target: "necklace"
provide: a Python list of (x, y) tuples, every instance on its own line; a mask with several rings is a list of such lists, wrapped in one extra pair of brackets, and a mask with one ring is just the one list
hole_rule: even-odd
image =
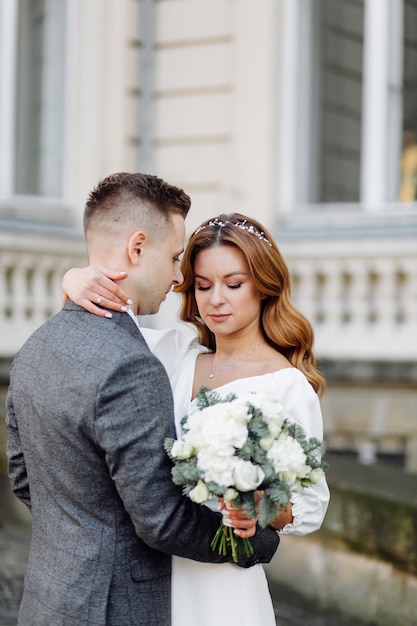
[(225, 369), (229, 367), (234, 363), (244, 359), (250, 356), (257, 351), (260, 346), (265, 341), (261, 341), (252, 349), (248, 352), (244, 354), (239, 357), (232, 359), (221, 367), (213, 371), (214, 357), (216, 353), (213, 353), (211, 361), (211, 368), (209, 376), (208, 375), (209, 379), (213, 379), (216, 375)]

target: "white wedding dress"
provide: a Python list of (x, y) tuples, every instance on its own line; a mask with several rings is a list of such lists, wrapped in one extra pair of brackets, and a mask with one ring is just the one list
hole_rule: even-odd
[[(172, 626), (275, 626), (276, 622), (268, 586), (263, 567), (259, 564), (247, 569), (241, 568), (233, 564), (211, 564), (198, 562), (174, 556), (172, 576)], [(317, 395), (302, 373), (294, 368), (287, 368), (268, 374), (234, 381), (215, 389), (219, 393), (224, 395), (255, 390), (275, 392), (289, 415), (302, 425), (308, 437), (323, 438), (322, 416)], [(198, 344), (191, 332), (174, 329), (160, 331), (141, 329), (150, 348), (163, 363), (169, 375), (174, 397), (177, 436), (181, 436), (180, 420), (192, 409), (191, 397), (195, 363), (198, 354), (207, 350)], [(324, 480), (299, 495), (295, 496), (293, 502), (294, 521), (283, 529), (280, 534), (306, 534), (319, 528), (324, 518), (329, 500), (328, 484)], [(279, 547), (275, 558), (279, 558)]]

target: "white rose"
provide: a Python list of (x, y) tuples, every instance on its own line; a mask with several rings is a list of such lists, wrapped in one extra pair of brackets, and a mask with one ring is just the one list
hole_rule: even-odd
[(271, 436), (275, 438), (280, 434), (283, 424), (287, 416), (282, 405), (273, 394), (258, 392), (259, 393), (247, 394), (248, 402), (261, 411), (263, 419), (267, 425)]
[(189, 496), (192, 501), (201, 504), (208, 500), (212, 494), (211, 494), (206, 485), (202, 480), (198, 480), (197, 485), (189, 492)]
[(193, 450), (192, 446), (186, 441), (176, 440), (173, 445), (171, 450), (171, 454), (174, 458), (183, 459), (188, 459), (191, 457)]
[(187, 441), (193, 447), (198, 450), (206, 445), (203, 429), (204, 425), (204, 420), (200, 419), (200, 415), (197, 413), (190, 415), (187, 421), (184, 425), (184, 431), (185, 433), (183, 437), (184, 441)]
[(274, 439), (270, 436), (267, 436), (260, 438), (259, 442), (260, 446), (264, 451), (268, 451), (271, 447), (274, 442)]
[(307, 477), (313, 482), (311, 483), (316, 483), (323, 479), (324, 475), (324, 473), (322, 469), (321, 468), (317, 468), (310, 471)]
[(258, 392), (254, 393), (250, 393), (246, 395), (246, 400), (251, 404), (262, 411), (265, 415), (275, 415), (284, 414), (284, 410), (280, 401), (276, 397), (275, 395), (268, 392)]
[(283, 423), (285, 419), (285, 416), (281, 417), (282, 416), (278, 416), (276, 417), (274, 416), (272, 417), (264, 420), (267, 422), (269, 432), (272, 438), (276, 439), (280, 434), (282, 430)]
[(246, 407), (243, 407), (236, 403), (221, 403), (207, 407), (191, 415), (185, 428), (187, 430), (185, 438), (195, 449), (210, 448), (214, 453), (227, 454), (231, 454), (231, 448), (241, 448), (244, 444), (247, 438), (248, 433), (247, 428), (248, 417)]
[(231, 488), (229, 488), (224, 492), (223, 497), (224, 501), (226, 502), (230, 502), (234, 500), (238, 497), (239, 494), (238, 493), (235, 489)]
[(275, 441), (267, 453), (267, 457), (271, 462), (274, 468), (277, 473), (283, 473), (288, 472), (293, 473), (297, 476), (301, 476), (305, 475), (306, 461), (306, 456), (300, 444), (295, 440), (289, 437), (287, 438), (283, 438)]
[(226, 414), (228, 414), (233, 421), (238, 422), (243, 424), (247, 424), (251, 417), (248, 413), (247, 403), (240, 398), (238, 398), (228, 403), (222, 404), (226, 409)]
[(208, 446), (206, 439), (202, 430), (200, 429), (192, 429), (194, 430), (187, 431), (183, 437), (184, 442), (188, 443), (194, 450), (199, 450), (204, 448)]
[(217, 454), (213, 454), (210, 450), (204, 449), (197, 454), (197, 466), (203, 473), (206, 482), (213, 482), (222, 487), (230, 487), (233, 483), (233, 470), (234, 464), (232, 455), (228, 456), (222, 456)]
[(269, 431), (272, 437), (276, 438), (280, 435), (284, 422), (287, 417), (280, 403), (276, 403), (274, 408), (273, 406), (269, 412), (263, 412), (264, 420), (268, 426)]
[(244, 444), (248, 435), (248, 431), (245, 423), (237, 420), (233, 420), (231, 417), (224, 414), (220, 414), (213, 417), (212, 421), (205, 426), (204, 433), (207, 444), (214, 450), (219, 450), (222, 448), (230, 448), (231, 445), (234, 448), (241, 448)]
[(281, 424), (287, 416), (281, 403), (273, 397), (267, 395), (263, 397), (259, 407), (265, 417), (266, 416), (270, 418), (268, 419), (276, 421), (279, 420)]
[(287, 471), (279, 472), (279, 475), (280, 479), (290, 486), (292, 491), (294, 491), (298, 492), (300, 489), (300, 485), (296, 482), (297, 480), (297, 473), (293, 471)]
[(233, 475), (235, 488), (242, 492), (245, 492), (255, 490), (262, 482), (264, 478), (264, 472), (259, 466), (247, 461), (241, 459), (235, 458)]

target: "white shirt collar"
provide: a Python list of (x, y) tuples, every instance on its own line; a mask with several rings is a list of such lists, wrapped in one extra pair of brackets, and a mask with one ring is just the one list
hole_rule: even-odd
[(140, 330), (140, 328), (137, 317), (129, 307), (127, 310), (127, 312), (131, 318), (132, 318), (139, 330)]

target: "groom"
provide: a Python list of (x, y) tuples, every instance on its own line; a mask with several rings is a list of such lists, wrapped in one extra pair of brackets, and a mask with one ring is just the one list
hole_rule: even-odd
[[(7, 405), (9, 475), (14, 493), (31, 509), (33, 519), (31, 548), (19, 616), (18, 626), (109, 626), (170, 625), (170, 590), (171, 554), (206, 562), (228, 561), (210, 549), (210, 541), (218, 527), (219, 515), (189, 501), (171, 481), (171, 465), (163, 447), (164, 438), (174, 436), (173, 405), (169, 381), (162, 365), (149, 350), (137, 326), (135, 315), (114, 312), (111, 321), (91, 314), (68, 300), (64, 309), (39, 328), (23, 346), (12, 365)], [(84, 224), (90, 264), (120, 267), (127, 271), (126, 288), (132, 299), (133, 314), (155, 314), (172, 286), (183, 281), (178, 262), (184, 244), (185, 219), (191, 203), (187, 194), (152, 175), (120, 173), (105, 178), (90, 195), (85, 208)], [(257, 562), (269, 562), (279, 543), (274, 530), (259, 530), (252, 540), (256, 554), (241, 559), (240, 565), (246, 568)]]

